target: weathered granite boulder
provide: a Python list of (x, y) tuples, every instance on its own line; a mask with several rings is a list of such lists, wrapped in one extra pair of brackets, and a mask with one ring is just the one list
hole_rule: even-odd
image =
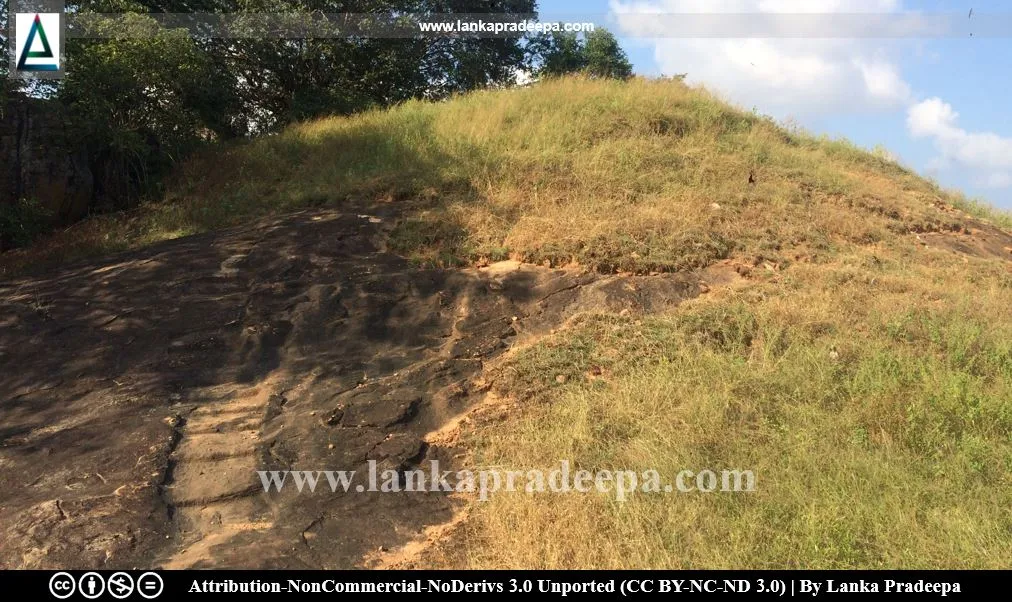
[(86, 152), (82, 146), (75, 147), (63, 114), (57, 104), (41, 99), (15, 97), (8, 100), (0, 113), (0, 204), (13, 203), (22, 198), (35, 199), (52, 217), (56, 223), (68, 223), (81, 218), (86, 214), (92, 201), (94, 186)]

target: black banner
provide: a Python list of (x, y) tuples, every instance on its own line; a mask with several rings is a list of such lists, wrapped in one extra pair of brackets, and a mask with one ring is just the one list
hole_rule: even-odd
[(6, 591), (17, 591), (62, 600), (136, 600), (174, 599), (185, 596), (208, 599), (230, 596), (284, 597), (291, 598), (349, 594), (378, 594), (400, 596), (427, 594), (516, 598), (533, 593), (559, 599), (580, 598), (617, 598), (672, 595), (820, 599), (873, 594), (931, 597), (947, 600), (1004, 590), (1010, 571), (546, 571), (242, 571), (238, 570), (176, 571), (94, 571), (10, 571), (2, 573)]

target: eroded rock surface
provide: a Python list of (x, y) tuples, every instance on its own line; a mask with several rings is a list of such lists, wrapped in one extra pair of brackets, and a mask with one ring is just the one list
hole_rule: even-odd
[(370, 460), (381, 470), (426, 467), (432, 458), (452, 467), (455, 453), (425, 438), (477, 404), (485, 393), (481, 373), (498, 355), (584, 311), (655, 311), (700, 293), (696, 278), (684, 275), (608, 276), (506, 262), (482, 269), (454, 270), (421, 269), (384, 250), (383, 239), (395, 216), (380, 208), (368, 212), (305, 212), (244, 229), (182, 239), (100, 261), (74, 265), (45, 276), (0, 283), (0, 548), (4, 567), (358, 567), (369, 553), (402, 545), (430, 526), (449, 521), (458, 502), (444, 493), (333, 492), (324, 478), (313, 494), (290, 486), (265, 494), (258, 470), (355, 470), (364, 475)]

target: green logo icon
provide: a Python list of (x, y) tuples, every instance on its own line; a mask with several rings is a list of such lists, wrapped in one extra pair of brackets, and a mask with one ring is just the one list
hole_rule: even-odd
[[(19, 58), (17, 65), (17, 71), (58, 71), (59, 69), (57, 60), (51, 48), (44, 28), (43, 28), (40, 16), (36, 14)], [(44, 59), (47, 58), (54, 60), (50, 63), (38, 63), (26, 64), (27, 59)], [(37, 35), (42, 45), (42, 50), (31, 50)]]

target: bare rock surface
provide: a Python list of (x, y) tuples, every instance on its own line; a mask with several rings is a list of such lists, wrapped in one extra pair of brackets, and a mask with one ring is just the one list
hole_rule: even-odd
[(694, 275), (613, 276), (505, 262), (480, 269), (454, 270), (422, 269), (385, 250), (383, 241), (396, 216), (383, 209), (303, 212), (240, 229), (182, 239), (101, 260), (71, 265), (49, 274), (0, 283), (0, 549), (3, 568), (224, 567), (355, 567), (375, 551), (404, 545), (430, 527), (451, 521), (459, 501), (446, 493), (333, 491), (324, 477), (313, 492), (292, 487), (265, 492), (257, 470), (358, 470), (355, 484), (365, 484), (368, 464), (399, 471), (428, 466), (434, 458), (451, 468), (456, 453), (426, 438), (479, 403), (485, 393), (482, 370), (510, 347), (539, 336), (583, 311), (658, 311), (700, 293), (700, 282)]

